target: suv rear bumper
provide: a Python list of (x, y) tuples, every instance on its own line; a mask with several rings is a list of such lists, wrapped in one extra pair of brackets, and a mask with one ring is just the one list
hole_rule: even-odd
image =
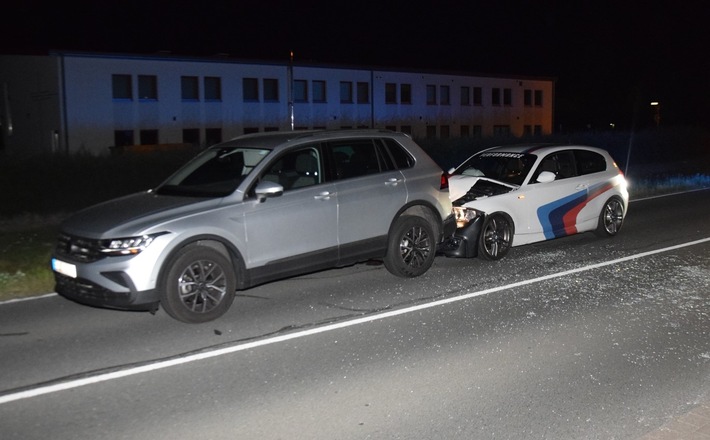
[(160, 298), (157, 290), (117, 292), (112, 291), (85, 279), (77, 278), (76, 279), (55, 273), (55, 290), (59, 295), (79, 303), (92, 306), (125, 310), (130, 310), (153, 311), (157, 310)]

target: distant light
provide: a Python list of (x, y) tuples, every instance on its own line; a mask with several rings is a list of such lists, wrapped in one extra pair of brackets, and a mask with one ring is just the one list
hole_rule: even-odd
[(609, 124), (610, 128), (613, 128), (611, 129), (615, 128), (615, 122), (614, 124), (613, 122)]
[(653, 101), (649, 104), (652, 106), (658, 106), (659, 104), (659, 102), (657, 101)]

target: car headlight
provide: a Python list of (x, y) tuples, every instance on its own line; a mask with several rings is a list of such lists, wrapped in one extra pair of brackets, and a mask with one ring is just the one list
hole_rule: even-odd
[(159, 236), (165, 234), (165, 232), (132, 237), (102, 240), (100, 241), (100, 250), (102, 254), (109, 256), (115, 256), (136, 255), (144, 250)]
[(457, 228), (461, 228), (467, 225), (468, 223), (481, 215), (481, 212), (470, 208), (461, 207), (456, 206), (452, 209), (456, 220)]

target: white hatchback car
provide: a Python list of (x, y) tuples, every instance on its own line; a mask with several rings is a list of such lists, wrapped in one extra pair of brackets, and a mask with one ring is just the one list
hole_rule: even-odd
[(449, 173), (450, 196), (457, 221), (456, 233), (442, 246), (443, 255), (454, 257), (479, 257), (494, 261), (505, 256), (512, 247), (594, 230), (599, 236), (615, 236), (623, 224), (628, 204), (627, 183), (622, 173), (607, 151), (592, 147), (568, 145), (526, 145), (494, 147), (475, 154)]

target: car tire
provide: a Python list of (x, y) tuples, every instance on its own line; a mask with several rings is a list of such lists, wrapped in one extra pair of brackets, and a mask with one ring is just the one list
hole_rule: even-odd
[(622, 201), (617, 197), (611, 197), (604, 205), (600, 213), (597, 227), (595, 231), (595, 234), (600, 237), (611, 237), (616, 235), (622, 227), (624, 219), (624, 206)]
[(391, 230), (388, 240), (388, 244), (384, 260), (384, 264), (388, 271), (397, 276), (410, 278), (419, 276), (425, 273), (432, 265), (436, 254), (436, 241), (433, 227), (428, 221), (421, 217), (415, 216), (403, 216), (397, 219)]
[(199, 323), (211, 321), (223, 315), (230, 307), (234, 299), (236, 288), (236, 277), (234, 269), (229, 259), (215, 249), (204, 246), (191, 246), (184, 249), (172, 262), (163, 279), (161, 287), (161, 305), (170, 316), (180, 321), (190, 323)]
[(514, 233), (514, 225), (509, 216), (501, 213), (487, 215), (482, 225), (478, 243), (478, 253), (479, 257), (485, 260), (497, 260), (501, 259), (507, 255), (512, 245)]

